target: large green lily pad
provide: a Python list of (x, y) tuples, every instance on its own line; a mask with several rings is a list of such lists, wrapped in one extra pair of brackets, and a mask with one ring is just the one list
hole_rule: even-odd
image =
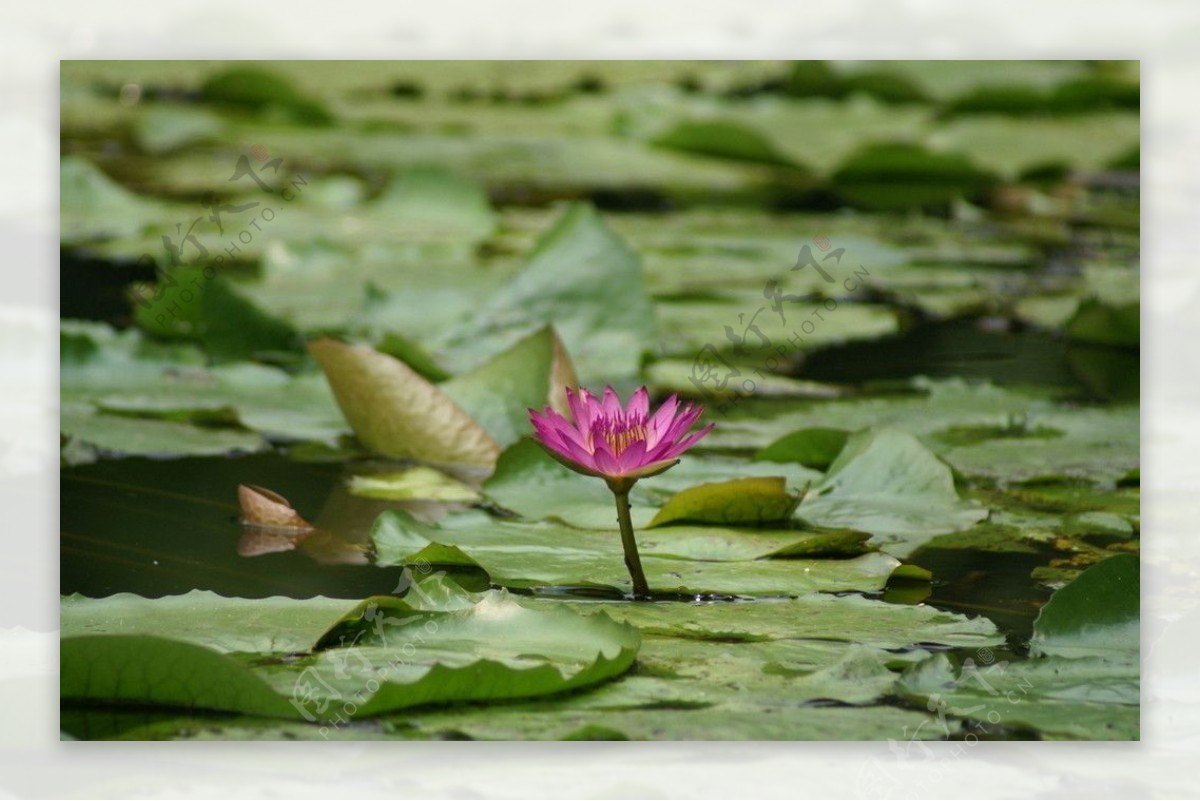
[(883, 549), (897, 556), (906, 556), (933, 536), (968, 528), (986, 517), (987, 510), (958, 496), (951, 471), (913, 436), (894, 429), (883, 428), (859, 432), (850, 438), (822, 481), (810, 489), (796, 512), (797, 517), (812, 524), (870, 532)]
[(459, 329), (442, 340), (461, 363), (500, 343), (508, 343), (540, 325), (553, 322), (585, 383), (636, 373), (642, 352), (652, 346), (657, 329), (654, 308), (645, 294), (639, 258), (587, 205), (577, 205), (568, 210), (538, 242), (521, 271), (502, 289), (472, 313)]
[(632, 664), (639, 642), (636, 630), (601, 615), (582, 617), (562, 608), (530, 609), (501, 593), (486, 594), (465, 609), (430, 610), (393, 598), (368, 599), (357, 606), (329, 599), (248, 601), (197, 592), (154, 601), (125, 595), (99, 600), (74, 598), (63, 601), (62, 698), (93, 702), (129, 702), (212, 709), (329, 722), (433, 703), (494, 700), (554, 693), (598, 683), (620, 674)]
[[(609, 595), (627, 591), (630, 584), (614, 516), (611, 531), (580, 530), (552, 522), (522, 523), (493, 519), (480, 513), (451, 516), (438, 525), (421, 523), (399, 511), (388, 511), (377, 520), (371, 535), (378, 565), (419, 565), (424, 562), (449, 570), (485, 570), (492, 582), (511, 588), (567, 587), (607, 589)], [(670, 526), (637, 533), (643, 564), (651, 588), (657, 592), (697, 594), (711, 593), (756, 596), (789, 596), (821, 591), (880, 590), (899, 562), (888, 556), (874, 552), (846, 559), (797, 558), (762, 559), (776, 552), (814, 537), (812, 532), (762, 532), (708, 527)]]

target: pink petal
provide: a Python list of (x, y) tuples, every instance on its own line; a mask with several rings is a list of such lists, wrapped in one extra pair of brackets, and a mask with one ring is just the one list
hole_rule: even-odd
[(601, 410), (602, 414), (609, 419), (614, 420), (622, 419), (622, 410), (619, 397), (615, 391), (611, 386), (606, 386), (603, 394), (603, 398)]
[(617, 457), (621, 472), (626, 473), (643, 466), (646, 454), (646, 443), (640, 439), (633, 442)]
[(692, 435), (672, 447), (668, 450), (669, 458), (678, 456), (690, 448), (698, 441), (712, 431), (716, 424), (709, 424)]
[(584, 450), (590, 452), (590, 448), (588, 444), (588, 438), (566, 419), (561, 417), (557, 417), (552, 420), (552, 425), (563, 440), (574, 444)]
[(690, 402), (679, 415), (672, 421), (667, 429), (662, 435), (662, 440), (667, 441), (676, 441), (691, 427), (704, 411), (703, 407), (694, 407)]
[(567, 388), (566, 392), (569, 406), (576, 427), (581, 427), (585, 429), (590, 422), (591, 416), (589, 412), (592, 405), (590, 401), (593, 400), (589, 392), (585, 388), (577, 391)]
[(565, 419), (550, 407), (547, 407), (541, 412), (531, 409), (527, 410), (534, 426), (540, 430), (558, 430), (565, 426), (569, 426)]
[(641, 387), (633, 393), (625, 410), (625, 416), (627, 420), (634, 421), (645, 421), (648, 415), (649, 405), (649, 395), (646, 387)]
[(594, 456), (594, 464), (600, 471), (607, 475), (620, 475), (622, 471), (618, 459), (611, 454), (606, 447), (597, 447)]
[(593, 464), (589, 463), (577, 462), (568, 458), (561, 453), (549, 447), (538, 441), (539, 445), (545, 450), (547, 454), (563, 465), (574, 471), (585, 474), (600, 477), (605, 477), (605, 474), (598, 470)]
[(680, 461), (677, 459), (666, 459), (646, 463), (639, 467), (624, 474), (624, 477), (638, 479), (659, 474), (672, 467)]
[(561, 432), (552, 429), (538, 430), (538, 441), (546, 448), (552, 451), (556, 457), (590, 468), (595, 468), (594, 458), (590, 452), (564, 437)]
[(662, 439), (662, 435), (668, 428), (673, 419), (678, 402), (678, 397), (673, 393), (659, 408), (647, 423), (647, 439), (651, 448)]
[(595, 470), (597, 467), (595, 458), (593, 454), (578, 446), (569, 442), (563, 442), (563, 448), (558, 451), (572, 461), (587, 468)]

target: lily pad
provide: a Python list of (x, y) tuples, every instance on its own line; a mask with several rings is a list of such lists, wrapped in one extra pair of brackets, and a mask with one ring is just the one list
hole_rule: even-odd
[(1109, 305), (1097, 300), (1090, 300), (1083, 303), (1066, 325), (1066, 332), (1069, 337), (1082, 342), (1130, 347), (1136, 347), (1140, 341), (1140, 303), (1132, 303), (1115, 306)]
[[(569, 587), (606, 589), (611, 593), (626, 592), (630, 584), (614, 516), (610, 532), (577, 529), (549, 522), (532, 524), (495, 520), (481, 514), (465, 514), (447, 518), (439, 525), (421, 523), (397, 511), (386, 512), (378, 519), (371, 535), (378, 565), (418, 565), (424, 560), (448, 569), (483, 568), (494, 583), (511, 588)], [(759, 596), (800, 595), (819, 591), (864, 590), (881, 590), (898, 561), (883, 554), (869, 553), (849, 559), (760, 559), (812, 535), (801, 532), (754, 532), (706, 527), (671, 526), (637, 533), (643, 564), (651, 588), (656, 592), (713, 593)]]
[(136, 119), (133, 131), (136, 141), (143, 152), (156, 155), (172, 152), (197, 144), (215, 140), (224, 132), (221, 118), (205, 109), (170, 106), (154, 106), (144, 110)]
[(255, 67), (239, 67), (224, 70), (208, 78), (201, 88), (201, 95), (207, 102), (269, 117), (280, 117), (299, 124), (319, 126), (331, 124), (334, 119), (331, 113), (319, 103), (303, 94), (284, 78), (270, 71)]
[(750, 127), (736, 122), (721, 120), (694, 120), (680, 123), (653, 141), (656, 146), (691, 153), (736, 161), (742, 161), (798, 169), (799, 165), (780, 152), (764, 135)]
[(245, 601), (196, 592), (183, 596), (151, 600), (124, 595), (101, 600), (74, 598), (63, 601), (62, 698), (98, 703), (122, 701), (230, 711), (329, 722), (433, 703), (505, 699), (549, 694), (596, 684), (623, 673), (632, 664), (640, 642), (636, 630), (601, 615), (580, 616), (564, 608), (527, 609), (503, 593), (487, 593), (468, 608), (444, 611), (423, 609), (394, 598), (369, 599), (356, 606), (330, 599)]
[(348, 345), (331, 339), (321, 339), (309, 343), (309, 350), (321, 366), (340, 406), (359, 439), (364, 445), (385, 456), (418, 459), (436, 464), (458, 464), (490, 469), (500, 453), (500, 447), (481, 425), (447, 395), (402, 362), (365, 346)]
[(86, 404), (65, 403), (60, 410), (61, 433), (66, 439), (64, 457), (70, 463), (88, 462), (100, 455), (152, 456), (219, 455), (256, 452), (267, 448), (268, 442), (256, 432), (235, 429), (203, 428), (185, 423), (153, 419), (140, 419), (104, 413)]
[(995, 175), (976, 166), (968, 157), (955, 153), (935, 152), (913, 143), (868, 145), (845, 161), (830, 179), (837, 192), (856, 204), (875, 209), (888, 209), (946, 205), (955, 198), (975, 196), (999, 182)]
[(398, 471), (353, 475), (348, 482), (349, 493), (360, 497), (400, 501), (411, 500), (422, 500), (452, 502), (471, 502), (479, 500), (481, 495), (469, 486), (429, 467), (421, 466)]
[(1133, 740), (1139, 739), (1139, 687), (1136, 658), (1116, 662), (1100, 659), (1065, 659), (1056, 657), (1020, 662), (996, 661), (989, 650), (956, 668), (945, 654), (936, 654), (904, 675), (898, 687), (901, 694), (938, 712), (943, 719), (972, 721), (966, 728), (973, 731), (999, 726), (1037, 731), (1046, 739)]
[[(983, 617), (971, 618), (925, 606), (895, 605), (854, 595), (839, 597), (826, 594), (809, 594), (787, 601), (744, 604), (735, 603), (650, 605), (644, 604), (598, 604), (614, 617), (635, 624), (648, 637), (669, 637), (695, 640), (755, 642), (785, 640), (854, 643), (888, 649), (903, 649), (920, 643), (956, 647), (991, 647), (1003, 643), (1004, 639), (991, 621)], [(597, 604), (584, 604), (585, 608), (596, 608)]]
[(754, 458), (758, 461), (779, 462), (797, 462), (807, 467), (822, 470), (828, 469), (843, 449), (851, 433), (843, 429), (823, 428), (811, 428), (794, 432), (779, 439), (757, 453)]
[(959, 498), (950, 469), (911, 435), (894, 429), (881, 428), (862, 431), (852, 436), (821, 482), (810, 488), (795, 514), (801, 519), (820, 526), (868, 531), (885, 551), (901, 557), (908, 555), (932, 536), (969, 528), (987, 516), (987, 510)]
[(375, 202), (375, 211), (390, 217), (401, 230), (414, 239), (431, 239), (461, 237), (476, 241), (488, 238), (496, 228), (496, 219), (486, 192), (477, 184), (453, 173), (437, 167), (423, 167), (405, 171)]
[(799, 501), (799, 495), (788, 491), (784, 477), (738, 478), (722, 483), (704, 484), (683, 490), (674, 496), (651, 520), (647, 527), (652, 527), (685, 521), (731, 525), (758, 525), (788, 520)]
[(182, 268), (161, 274), (157, 285), (141, 288), (134, 312), (135, 321), (146, 331), (157, 336), (196, 339), (216, 362), (229, 362), (302, 351), (302, 341), (299, 334), (289, 323), (266, 313), (208, 268)]
[(1035, 623), (1031, 649), (1036, 654), (1071, 657), (1088, 656), (1109, 656), (1122, 653), (1138, 653), (1140, 633), (1140, 559), (1130, 554), (1116, 554), (1089, 568), (1069, 584), (1056, 592), (1042, 609)]
[[(158, 346), (146, 340), (135, 330), (117, 331), (101, 324), (63, 321), (61, 337), (65, 356), (60, 372), (60, 392), (64, 404), (72, 406), (72, 413), (63, 417), (62, 432), (68, 435), (87, 433), (107, 451), (131, 453), (219, 453), (234, 450), (258, 450), (264, 437), (332, 443), (349, 431), (322, 376), (312, 373), (290, 375), (276, 368), (246, 362), (207, 367), (202, 352), (190, 345)], [(112, 422), (110, 431), (99, 425), (105, 421)], [(233, 447), (238, 443), (253, 443), (252, 447)], [(172, 437), (177, 437), (178, 447), (171, 446)]]
[(144, 227), (146, 216), (153, 203), (126, 189), (84, 158), (69, 155), (60, 162), (60, 198), (62, 218), (60, 237), (64, 244), (85, 243), (94, 240), (133, 235)]
[(460, 363), (483, 352), (494, 353), (497, 345), (506, 346), (535, 328), (553, 322), (585, 383), (636, 374), (643, 351), (651, 349), (657, 331), (654, 308), (644, 290), (639, 256), (604, 224), (599, 215), (587, 205), (575, 205), (541, 238), (519, 273), (441, 343)]
[(549, 405), (566, 412), (565, 388), (579, 386), (574, 368), (564, 346), (551, 326), (546, 326), (471, 371), (443, 383), (438, 388), (480, 422), (501, 446), (511, 445), (530, 431), (528, 410)]

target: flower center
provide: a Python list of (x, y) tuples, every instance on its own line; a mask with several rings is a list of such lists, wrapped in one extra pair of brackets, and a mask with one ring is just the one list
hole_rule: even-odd
[(644, 426), (636, 426), (636, 427), (615, 432), (605, 434), (605, 438), (614, 455), (619, 455), (634, 442), (646, 439), (646, 431)]
[(622, 420), (605, 419), (599, 423), (595, 432), (602, 436), (609, 449), (615, 456), (619, 456), (634, 442), (647, 440), (647, 429), (643, 419)]

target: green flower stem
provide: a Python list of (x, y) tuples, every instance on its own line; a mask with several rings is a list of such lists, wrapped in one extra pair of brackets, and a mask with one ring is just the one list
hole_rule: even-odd
[(625, 562), (632, 579), (634, 597), (640, 599), (650, 598), (650, 590), (642, 567), (636, 542), (630, 513), (629, 488), (610, 487), (613, 491), (616, 502), (617, 512), (625, 558)]

